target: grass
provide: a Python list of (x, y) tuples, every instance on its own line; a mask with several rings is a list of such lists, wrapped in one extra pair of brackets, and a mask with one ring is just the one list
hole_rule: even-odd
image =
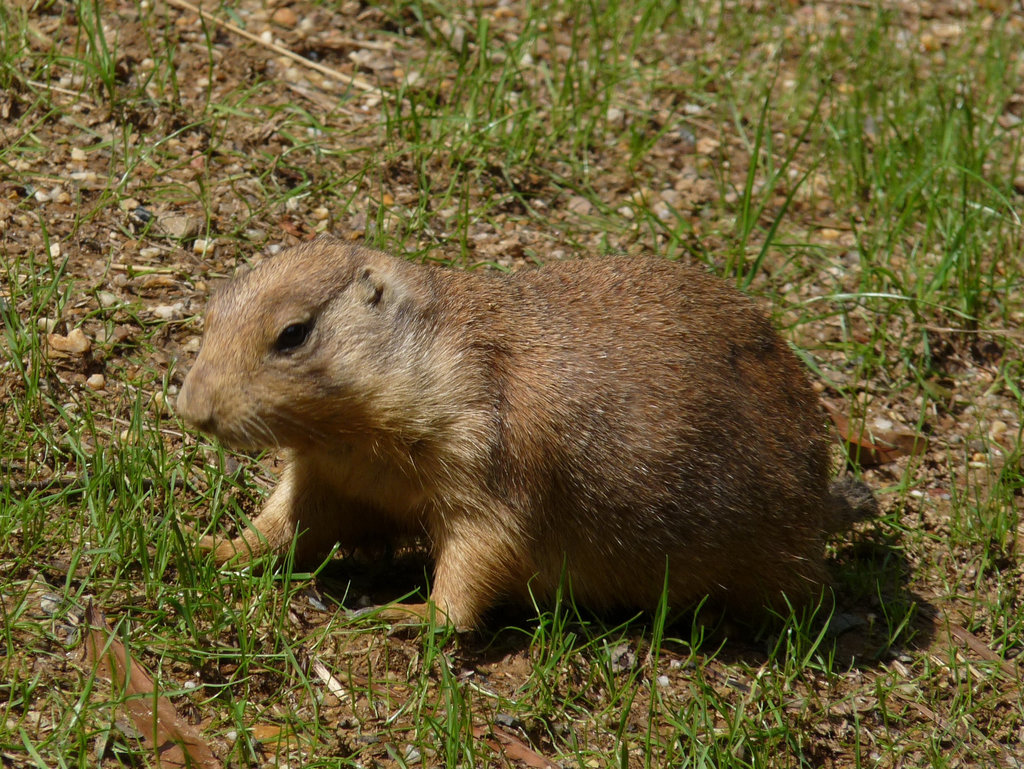
[[(383, 84), (380, 94), (360, 95), (169, 6), (82, 4), (0, 7), (0, 274), (4, 331), (0, 349), (0, 751), (5, 767), (154, 765), (155, 759), (125, 715), (128, 696), (79, 661), (84, 607), (92, 600), (108, 614), (118, 638), (228, 765), (385, 766), (520, 765), (539, 756), (567, 767), (1009, 766), (1019, 759), (1024, 710), (1018, 677), (1024, 619), (1021, 572), (1024, 274), (1021, 252), (1022, 89), (1013, 63), (1024, 24), (1020, 11), (964, 10), (953, 22), (921, 17), (911, 4), (837, 6), (826, 22), (812, 6), (751, 7), (716, 3), (519, 3), (480, 10), (443, 2), (301, 6), (310, 29), (269, 26), (259, 5), (237, 0), (216, 13), (343, 70), (355, 45), (330, 43), (330, 33), (384, 44), (385, 65), (359, 73)], [(254, 515), (278, 471), (271, 457), (234, 456), (185, 431), (169, 407), (192, 355), (209, 286), (259, 249), (323, 230), (458, 267), (511, 269), (573, 254), (646, 251), (700, 261), (762, 299), (833, 405), (873, 431), (884, 421), (929, 436), (929, 451), (863, 471), (882, 496), (884, 518), (829, 546), (836, 600), (753, 633), (665, 607), (642, 617), (594, 618), (565, 600), (524, 615), (497, 614), (486, 633), (458, 638), (448, 631), (392, 633), (372, 615), (352, 619), (344, 609), (423, 591), (424, 563), (331, 562), (313, 576), (276, 562), (259, 573), (221, 571), (194, 550), (191, 528), (221, 530)], [(92, 343), (87, 355), (55, 354), (45, 339), (81, 328)], [(341, 684), (341, 696), (312, 671), (317, 661)]]

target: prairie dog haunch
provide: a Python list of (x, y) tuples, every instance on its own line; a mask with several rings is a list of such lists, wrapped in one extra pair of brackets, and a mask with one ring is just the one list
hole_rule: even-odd
[(565, 573), (577, 603), (591, 608), (654, 607), (667, 581), (670, 602), (679, 607), (707, 596), (742, 613), (809, 599), (825, 581), (823, 550), (826, 534), (875, 511), (874, 498), (862, 483), (831, 483), (824, 419), (800, 363), (749, 298), (702, 270), (655, 258), (595, 258), (555, 263), (505, 276), (423, 266), (330, 238), (285, 251), (237, 277), (211, 299), (201, 352), (178, 397), (177, 410), (190, 424), (237, 448), (283, 447), (289, 463), (252, 527), (233, 541), (206, 541), (220, 561), (286, 550), (295, 536), (297, 561), (313, 564), (336, 543), (349, 547), (422, 535), (428, 544), (435, 567), (431, 601), (456, 627), (475, 627), (488, 606), (552, 596)]

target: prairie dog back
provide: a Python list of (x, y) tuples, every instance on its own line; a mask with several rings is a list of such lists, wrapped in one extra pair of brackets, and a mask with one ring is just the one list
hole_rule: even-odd
[[(436, 565), (431, 600), (450, 621), (463, 628), (478, 624), (482, 612), (499, 601), (550, 597), (565, 574), (577, 601), (592, 608), (654, 606), (666, 582), (674, 606), (710, 597), (744, 612), (804, 600), (824, 583), (824, 533), (851, 514), (852, 485), (830, 489), (827, 443), (817, 401), (796, 358), (749, 299), (700, 269), (653, 258), (596, 258), (556, 263), (506, 276), (422, 267), (378, 252), (326, 239), (283, 252), (238, 277), (211, 301), (202, 350), (182, 389), (177, 408), (185, 419), (229, 444), (247, 447), (282, 446), (289, 455), (287, 470), (252, 527), (233, 541), (205, 540), (220, 561), (282, 551), (298, 531), (297, 558), (313, 562), (336, 542), (352, 547), (375, 540), (424, 534)], [(858, 510), (868, 515), (874, 498), (860, 498)]]

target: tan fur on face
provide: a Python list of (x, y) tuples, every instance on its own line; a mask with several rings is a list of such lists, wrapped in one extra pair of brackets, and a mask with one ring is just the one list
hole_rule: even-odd
[[(291, 464), (251, 530), (232, 543), (209, 543), (222, 561), (239, 553), (281, 552), (299, 531), (299, 560), (312, 561), (333, 546), (425, 534), (436, 562), (432, 599), (449, 621), (469, 627), (496, 601), (551, 597), (566, 572), (577, 600), (594, 608), (654, 606), (668, 575), (670, 599), (677, 606), (709, 595), (744, 611), (806, 598), (822, 586), (824, 532), (838, 520), (872, 512), (873, 498), (861, 493), (855, 510), (846, 499), (863, 491), (850, 483), (831, 491), (822, 420), (812, 391), (795, 357), (748, 299), (702, 271), (651, 258), (593, 259), (553, 264), (507, 277), (428, 268), (329, 239), (286, 251), (237, 278), (211, 302), (203, 348), (182, 389), (177, 408), (184, 418), (233, 446), (285, 446)], [(274, 347), (285, 327), (312, 323), (306, 343), (283, 353)]]

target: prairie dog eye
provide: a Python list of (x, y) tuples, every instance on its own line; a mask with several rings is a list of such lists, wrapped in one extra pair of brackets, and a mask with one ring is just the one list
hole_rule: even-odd
[(299, 347), (306, 341), (312, 328), (312, 322), (306, 322), (304, 323), (294, 323), (290, 324), (283, 329), (277, 338), (274, 345), (275, 350), (279, 352), (286, 352)]

